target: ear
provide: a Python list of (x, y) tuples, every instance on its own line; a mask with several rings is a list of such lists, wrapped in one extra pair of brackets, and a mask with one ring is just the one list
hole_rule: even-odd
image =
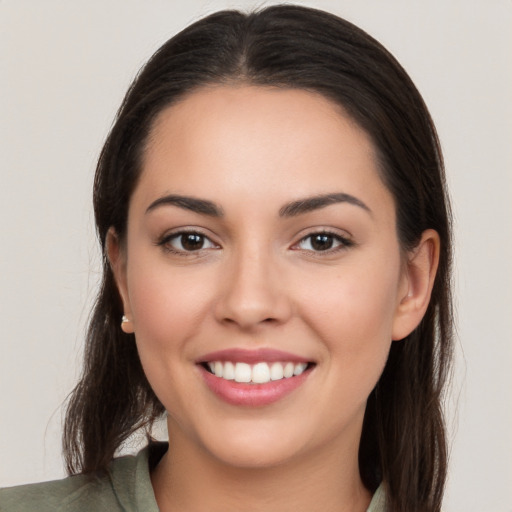
[(114, 277), (123, 305), (124, 314), (122, 320), (120, 317), (121, 328), (126, 334), (134, 333), (134, 328), (133, 324), (127, 285), (126, 264), (126, 252), (122, 245), (116, 232), (112, 226), (107, 232), (106, 243), (106, 250), (108, 258)]
[(440, 239), (438, 234), (435, 230), (429, 229), (423, 232), (420, 242), (413, 250), (408, 253), (399, 290), (399, 300), (395, 313), (392, 336), (392, 340), (401, 340), (410, 334), (420, 323), (428, 307), (439, 262), (440, 246)]

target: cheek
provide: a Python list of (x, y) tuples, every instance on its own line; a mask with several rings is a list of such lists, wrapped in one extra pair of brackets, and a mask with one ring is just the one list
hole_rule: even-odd
[(192, 353), (193, 345), (188, 342), (200, 332), (208, 301), (207, 297), (210, 293), (206, 286), (201, 286), (201, 276), (192, 274), (184, 269), (176, 269), (164, 264), (138, 264), (133, 258), (133, 266), (128, 273), (130, 293), (129, 297), (134, 321), (136, 344), (143, 369), (153, 390), (168, 411), (181, 411), (198, 391), (193, 383), (186, 386), (182, 383), (190, 381), (186, 371), (190, 367), (190, 363), (197, 354)]
[[(326, 353), (332, 364), (337, 366), (347, 381), (352, 381), (352, 385), (357, 385), (358, 378), (367, 376), (370, 381), (377, 380), (385, 364), (391, 343), (393, 322), (397, 301), (397, 290), (400, 271), (399, 256), (387, 264), (376, 264), (370, 261), (368, 265), (347, 266), (336, 275), (325, 281), (322, 289), (315, 294), (303, 295), (302, 317), (323, 341)], [(310, 291), (314, 283), (307, 283)]]
[[(399, 265), (395, 264), (388, 265), (368, 265), (357, 268), (344, 268), (342, 272), (325, 280), (321, 288), (317, 286), (318, 294), (309, 294), (305, 300), (316, 313), (312, 317), (324, 318), (322, 322), (326, 329), (330, 326), (347, 334), (352, 332), (354, 336), (359, 338), (363, 332), (379, 331), (390, 334), (397, 301), (397, 293), (399, 274)], [(307, 283), (306, 288), (313, 289), (314, 283)]]
[(144, 262), (142, 258), (132, 257), (132, 266), (128, 268), (129, 299), (134, 321), (135, 336), (140, 359), (150, 384), (166, 407), (173, 408), (172, 401), (177, 397), (168, 395), (168, 390), (177, 388), (184, 379), (183, 371), (198, 354), (191, 353), (194, 345), (187, 342), (196, 337), (201, 328), (209, 302), (208, 298), (211, 293), (207, 285), (209, 281), (197, 271), (193, 272), (185, 267), (177, 268), (158, 261), (150, 260)]
[(196, 326), (198, 318), (202, 315), (209, 292), (206, 279), (202, 279), (201, 274), (196, 271), (192, 272), (186, 268), (172, 267), (163, 263), (150, 264), (140, 263), (134, 260), (133, 266), (128, 273), (129, 299), (134, 318), (136, 330), (144, 333), (154, 330), (157, 339), (165, 332), (170, 335), (174, 332), (179, 332), (192, 329)]

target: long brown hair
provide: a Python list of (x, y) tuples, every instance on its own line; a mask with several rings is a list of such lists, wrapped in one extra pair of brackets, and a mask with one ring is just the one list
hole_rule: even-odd
[(133, 336), (124, 334), (120, 328), (122, 306), (105, 252), (106, 234), (112, 226), (123, 240), (126, 230), (128, 205), (141, 171), (141, 157), (153, 120), (162, 110), (195, 89), (208, 84), (235, 83), (302, 89), (318, 92), (338, 104), (370, 135), (378, 155), (381, 178), (396, 200), (397, 230), (403, 249), (414, 248), (426, 228), (436, 229), (441, 239), (440, 263), (428, 309), (418, 328), (404, 340), (393, 343), (383, 375), (368, 399), (359, 452), (360, 473), (365, 486), (372, 492), (383, 482), (386, 488), (389, 511), (398, 512), (434, 512), (440, 509), (447, 467), (447, 453), (442, 401), (452, 353), (452, 312), (450, 278), (451, 252), (451, 224), (441, 151), (433, 122), (417, 89), (394, 57), (367, 33), (341, 18), (315, 9), (288, 5), (270, 7), (247, 15), (233, 10), (215, 13), (191, 25), (162, 46), (140, 72), (127, 93), (100, 156), (94, 184), (94, 209), (99, 239), (103, 252), (103, 279), (87, 334), (83, 374), (69, 400), (63, 440), (68, 473), (89, 473), (105, 469), (123, 442), (140, 428), (148, 431), (164, 409), (147, 382), (138, 357)]

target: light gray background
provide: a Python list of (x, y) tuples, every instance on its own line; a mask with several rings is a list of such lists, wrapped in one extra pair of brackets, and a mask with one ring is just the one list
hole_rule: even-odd
[[(273, 2), (202, 0), (174, 1), (97, 0), (0, 0), (0, 486), (63, 477), (60, 455), (60, 405), (75, 381), (86, 320), (98, 277), (99, 259), (95, 243), (90, 197), (95, 161), (124, 92), (140, 66), (169, 36), (201, 16), (226, 6), (248, 8)], [(436, 121), (444, 149), (455, 214), (457, 243), (456, 286), (459, 319), (457, 364), (452, 395), (448, 405), (453, 440), (450, 475), (444, 509), (448, 512), (503, 512), (512, 510), (512, 377), (512, 149), (512, 1), (491, 0), (414, 2), (410, 0), (314, 0), (300, 3), (330, 10), (360, 25), (387, 46), (407, 69), (421, 91)]]

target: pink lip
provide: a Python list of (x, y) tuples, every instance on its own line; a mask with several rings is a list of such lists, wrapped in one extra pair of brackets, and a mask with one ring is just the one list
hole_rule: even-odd
[(249, 364), (254, 364), (260, 362), (282, 362), (305, 363), (311, 362), (307, 359), (287, 352), (271, 349), (264, 349), (250, 350), (238, 348), (233, 348), (212, 352), (200, 357), (195, 361), (199, 363), (219, 361), (243, 362)]
[[(288, 395), (306, 381), (311, 372), (310, 368), (306, 369), (301, 375), (270, 382), (263, 384), (255, 384), (241, 383), (217, 377), (213, 374), (207, 371), (202, 365), (198, 365), (201, 375), (209, 389), (218, 397), (227, 403), (238, 406), (244, 406), (255, 407), (268, 405), (277, 401)], [(223, 360), (218, 358), (214, 360)]]

